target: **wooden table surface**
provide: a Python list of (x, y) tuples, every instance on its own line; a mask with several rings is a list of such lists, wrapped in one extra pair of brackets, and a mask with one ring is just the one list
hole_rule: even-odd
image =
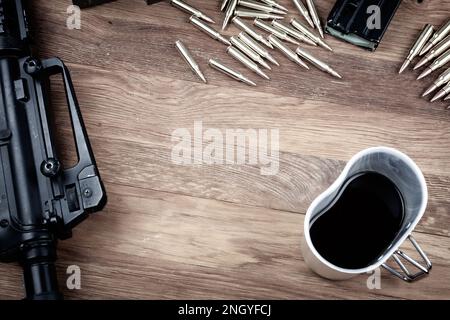
[[(68, 30), (66, 26), (68, 0), (33, 1), (33, 10), (36, 45), (42, 57), (59, 56), (70, 68), (84, 118), (109, 199), (106, 208), (85, 221), (74, 230), (73, 238), (59, 243), (58, 271), (61, 287), (67, 298), (148, 299), (270, 298), (279, 299), (328, 298), (415, 299), (450, 298), (450, 113), (443, 102), (431, 103), (419, 96), (434, 81), (435, 75), (416, 82), (418, 72), (410, 69), (400, 76), (397, 72), (410, 47), (425, 23), (440, 25), (450, 16), (450, 0), (403, 1), (378, 50), (373, 54), (327, 36), (326, 40), (335, 50), (331, 53), (319, 48), (309, 50), (335, 68), (345, 79), (337, 80), (314, 68), (308, 71), (296, 66), (278, 52), (273, 53), (282, 65), (269, 72), (271, 81), (262, 80), (225, 54), (225, 46), (209, 38), (187, 22), (188, 16), (164, 2), (147, 7), (143, 0), (123, 0), (82, 11), (82, 30)], [(367, 274), (346, 281), (334, 282), (319, 278), (307, 268), (300, 251), (304, 215), (311, 201), (334, 181), (350, 157), (362, 149), (380, 145), (397, 148), (412, 157), (423, 171), (429, 186), (429, 205), (414, 234), (434, 264), (431, 275), (417, 283), (407, 284), (382, 271), (381, 289), (367, 289)], [(195, 121), (202, 121), (205, 128), (280, 129), (280, 166), (278, 175), (263, 176), (258, 165), (202, 165), (182, 166), (171, 163), (172, 131), (184, 127), (192, 132)], [(20, 267), (16, 264), (0, 264), (0, 298), (19, 298), (23, 296)], [(56, 89), (53, 104), (59, 129), (59, 145), (66, 153), (66, 163), (73, 155), (70, 146), (70, 131), (60, 88)], [(178, 39), (187, 43), (210, 81), (206, 86), (194, 76), (173, 46)], [(208, 58), (216, 57), (247, 75), (259, 85), (253, 88), (233, 80), (207, 66)], [(66, 267), (77, 264), (82, 271), (81, 290), (65, 290)], [(217, 9), (220, 1), (190, 0), (192, 4), (221, 23), (224, 15)], [(335, 1), (315, 0), (322, 19), (327, 16)], [(279, 0), (296, 16), (301, 19), (290, 0)], [(234, 26), (225, 31), (227, 35), (238, 34)]]

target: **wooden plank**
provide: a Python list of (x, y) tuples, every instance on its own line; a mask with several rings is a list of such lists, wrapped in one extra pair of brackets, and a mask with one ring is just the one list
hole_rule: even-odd
[[(117, 70), (129, 70), (151, 75), (163, 75), (171, 78), (197, 81), (182, 61), (174, 48), (174, 42), (179, 39), (186, 41), (205, 70), (208, 58), (217, 57), (234, 67), (252, 76), (251, 72), (243, 68), (225, 53), (225, 46), (210, 39), (187, 22), (187, 15), (165, 3), (150, 7), (144, 6), (140, 0), (113, 3), (90, 10), (83, 11), (81, 30), (67, 30), (64, 23), (67, 17), (64, 13), (67, 3), (60, 0), (51, 5), (46, 3), (37, 7), (36, 16), (42, 29), (38, 36), (42, 55), (58, 55), (73, 63), (97, 66)], [(279, 53), (274, 53), (283, 65), (271, 72), (273, 81), (264, 81), (255, 77), (259, 86), (255, 91), (263, 91), (302, 98), (306, 102), (326, 108), (328, 104), (338, 103), (345, 106), (351, 106), (355, 113), (369, 109), (383, 109), (402, 114), (435, 114), (448, 120), (448, 112), (443, 111), (444, 103), (429, 104), (419, 96), (434, 79), (430, 76), (422, 81), (415, 81), (419, 71), (398, 75), (397, 72), (411, 45), (425, 23), (441, 24), (446, 18), (446, 11), (442, 9), (450, 6), (449, 0), (438, 1), (425, 1), (419, 5), (413, 1), (403, 3), (377, 53), (370, 53), (339, 41), (328, 36), (327, 40), (336, 50), (332, 53), (319, 48), (310, 48), (311, 52), (328, 62), (344, 75), (344, 80), (337, 81), (315, 69), (308, 72), (296, 67)], [(222, 16), (216, 10), (217, 3), (203, 0), (192, 2), (219, 22)], [(212, 84), (241, 88), (241, 85), (211, 70), (207, 75)], [(318, 1), (318, 7), (324, 18), (334, 2)], [(238, 33), (237, 29), (232, 26), (225, 33), (230, 35)], [(299, 16), (290, 2), (291, 16)]]
[[(448, 274), (450, 223), (449, 187), (450, 181), (450, 134), (448, 128), (450, 113), (445, 112), (443, 103), (430, 104), (419, 95), (433, 80), (433, 76), (416, 82), (417, 72), (396, 73), (411, 45), (425, 23), (441, 24), (449, 15), (450, 0), (432, 1), (404, 1), (376, 54), (360, 50), (327, 36), (326, 41), (336, 50), (333, 54), (316, 47), (309, 50), (344, 74), (344, 80), (337, 81), (315, 69), (307, 72), (297, 68), (278, 53), (274, 53), (282, 65), (270, 72), (271, 81), (260, 80), (224, 53), (225, 46), (211, 40), (186, 22), (187, 16), (164, 2), (148, 8), (141, 0), (122, 0), (82, 12), (82, 30), (68, 30), (65, 25), (67, 1), (57, 0), (50, 2), (33, 2), (35, 40), (41, 56), (59, 56), (69, 64), (86, 124), (109, 196), (109, 204), (104, 212), (93, 217), (76, 228), (74, 238), (61, 243), (58, 266), (59, 276), (63, 286), (66, 266), (74, 264), (82, 266), (82, 291), (65, 291), (68, 298), (378, 298), (416, 299), (449, 298)], [(362, 149), (378, 145), (395, 147), (410, 155), (424, 171), (430, 190), (429, 208), (417, 229), (417, 238), (434, 263), (432, 276), (410, 286), (383, 273), (381, 290), (366, 289), (367, 275), (342, 282), (331, 282), (315, 276), (304, 263), (299, 250), (304, 212), (315, 197), (332, 183), (350, 157)], [(192, 133), (194, 121), (203, 121), (204, 127), (227, 129), (280, 129), (280, 173), (275, 176), (261, 176), (259, 166), (176, 166), (169, 160), (172, 148), (171, 133), (178, 128), (188, 128)], [(75, 158), (68, 141), (70, 130), (67, 117), (63, 117), (64, 102), (61, 88), (56, 86), (54, 104), (59, 145), (64, 159)], [(20, 267), (16, 265), (0, 264), (0, 298), (22, 298)], [(217, 57), (259, 83), (257, 88), (249, 88), (206, 67), (209, 57)], [(181, 59), (172, 44), (178, 39), (185, 41), (200, 63), (210, 81), (208, 85), (201, 84)], [(188, 0), (219, 22), (223, 16), (217, 12), (217, 1)], [(332, 7), (333, 1), (316, 0), (319, 12), (324, 18)], [(224, 34), (236, 34), (237, 30), (231, 26)], [(295, 12), (291, 2), (285, 4)]]
[[(158, 190), (296, 212), (304, 213), (313, 199), (334, 181), (350, 157), (363, 149), (373, 146), (384, 145), (397, 148), (411, 156), (423, 170), (430, 186), (430, 199), (426, 222), (421, 230), (435, 234), (450, 235), (448, 188), (450, 160), (450, 142), (447, 122), (432, 116), (406, 116), (391, 118), (388, 110), (368, 110), (352, 115), (352, 108), (329, 104), (325, 113), (320, 107), (303, 104), (301, 100), (270, 94), (250, 92), (246, 90), (202, 85), (155, 76), (151, 77), (128, 73), (107, 72), (75, 67), (73, 72), (81, 104), (103, 176), (108, 181)], [(171, 134), (176, 128), (187, 128), (193, 136), (194, 121), (203, 121), (204, 128), (232, 129), (237, 128), (280, 129), (280, 168), (277, 176), (262, 176), (258, 166), (225, 166), (215, 165), (179, 166), (171, 162), (172, 147)], [(57, 100), (57, 128), (69, 128), (67, 118), (63, 118), (62, 100)], [(68, 131), (60, 137), (67, 142)], [(153, 93), (149, 94), (148, 88), (152, 88)]]
[[(369, 290), (366, 285), (368, 274), (345, 281), (336, 282), (323, 279), (313, 274), (304, 263), (299, 247), (303, 231), (303, 216), (291, 213), (152, 191), (110, 184), (110, 203), (104, 212), (93, 216), (77, 228), (73, 239), (60, 243), (59, 262), (60, 279), (65, 279), (64, 268), (75, 263), (82, 268), (82, 289), (78, 291), (65, 291), (68, 298), (168, 298), (172, 299), (247, 298), (287, 299), (308, 298), (418, 298), (429, 299), (450, 297), (450, 289), (444, 279), (449, 272), (448, 262), (450, 255), (447, 237), (417, 234), (416, 238), (433, 261), (434, 268), (430, 276), (417, 283), (408, 284), (394, 278), (383, 271), (380, 290)], [(22, 294), (18, 282), (18, 269), (10, 265), (7, 269), (11, 277), (2, 278), (2, 286), (10, 289), (0, 291), (1, 297), (18, 298)]]

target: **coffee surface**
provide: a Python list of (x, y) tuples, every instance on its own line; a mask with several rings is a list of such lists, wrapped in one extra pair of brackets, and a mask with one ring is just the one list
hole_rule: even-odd
[(357, 269), (366, 267), (374, 263), (381, 254), (385, 251), (395, 238), (401, 227), (404, 215), (404, 207), (402, 197), (398, 189), (391, 180), (380, 174), (372, 172), (365, 172), (349, 178), (343, 186), (332, 205), (325, 209), (313, 223), (310, 230), (311, 239), (314, 246), (321, 256), (336, 266), (349, 269)]

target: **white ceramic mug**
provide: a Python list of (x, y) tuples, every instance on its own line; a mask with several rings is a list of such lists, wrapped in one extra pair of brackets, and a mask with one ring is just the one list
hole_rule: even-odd
[[(305, 261), (310, 268), (319, 275), (329, 279), (338, 280), (348, 279), (359, 274), (370, 272), (381, 266), (405, 281), (412, 281), (424, 275), (428, 274), (431, 269), (431, 262), (411, 235), (412, 232), (423, 215), (427, 205), (428, 193), (424, 177), (420, 169), (409, 157), (397, 150), (385, 147), (376, 147), (364, 150), (355, 155), (348, 163), (336, 181), (313, 201), (306, 213), (304, 224), (304, 238), (302, 244), (302, 250)], [(362, 172), (376, 172), (390, 179), (396, 186), (403, 197), (404, 205), (404, 217), (403, 222), (397, 235), (390, 245), (380, 256), (374, 257), (375, 261), (367, 267), (356, 269), (348, 269), (337, 266), (323, 258), (316, 249), (310, 235), (310, 230), (313, 223), (338, 196), (341, 189), (348, 179)], [(399, 248), (408, 237), (423, 259), (425, 266), (418, 263), (403, 252)], [(387, 260), (392, 257), (402, 271), (398, 271), (387, 264)], [(419, 270), (416, 274), (411, 273), (402, 261), (407, 262)]]

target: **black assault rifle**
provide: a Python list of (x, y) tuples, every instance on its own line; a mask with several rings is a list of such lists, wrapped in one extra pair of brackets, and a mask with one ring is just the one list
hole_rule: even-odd
[[(68, 69), (59, 58), (40, 60), (33, 56), (30, 49), (27, 17), (21, 0), (0, 0), (0, 261), (19, 261), (23, 268), (26, 299), (62, 299), (58, 286), (55, 267), (57, 240), (71, 237), (71, 230), (91, 213), (100, 210), (106, 202), (106, 194), (97, 169), (94, 157), (80, 112)], [(77, 165), (66, 169), (60, 162), (52, 137), (52, 128), (50, 124), (48, 86), (50, 76), (58, 74), (62, 76), (78, 159)]]

